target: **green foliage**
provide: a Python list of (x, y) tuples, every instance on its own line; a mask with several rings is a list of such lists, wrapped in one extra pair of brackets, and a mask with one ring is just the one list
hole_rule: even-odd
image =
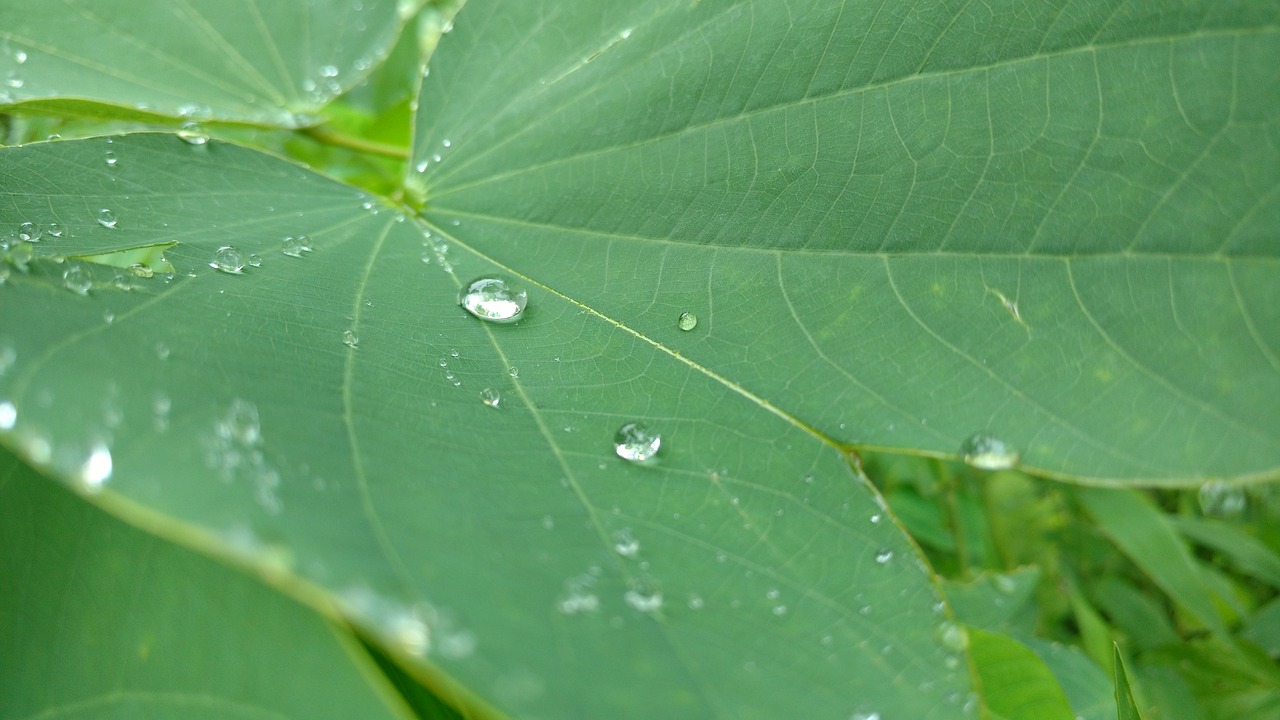
[[(123, 0), (17, 1), (0, 11), (0, 444), (0, 717), (507, 717), (1118, 718), (1273, 718), (1280, 707), (1280, 503), (1266, 484), (1280, 475), (1280, 7), (1242, 0), (1144, 4), (685, 0), (473, 0), (466, 6), (385, 0), (203, 3)], [(527, 292), (528, 308), (514, 324), (487, 324), (456, 307), (460, 287), (497, 273)], [(614, 431), (638, 420), (663, 436), (653, 460), (634, 464), (614, 454)]]

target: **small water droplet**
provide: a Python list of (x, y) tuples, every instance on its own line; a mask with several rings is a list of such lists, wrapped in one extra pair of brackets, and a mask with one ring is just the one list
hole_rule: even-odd
[(350, 329), (343, 330), (342, 342), (349, 347), (356, 348), (359, 343), (359, 339), (356, 333)]
[(12, 430), (16, 424), (17, 414), (16, 406), (11, 401), (0, 401), (0, 431), (5, 431)]
[(92, 286), (92, 279), (89, 272), (83, 267), (79, 265), (73, 265), (64, 271), (62, 277), (64, 287), (73, 292), (80, 295), (87, 295)]
[(613, 534), (614, 548), (615, 552), (624, 557), (633, 558), (637, 556), (640, 550), (640, 543), (634, 536), (630, 528), (623, 528)]
[(155, 353), (159, 360), (167, 360), (170, 356), (171, 352), (168, 346), (162, 342), (157, 342), (154, 347)]
[(27, 242), (36, 242), (40, 241), (43, 235), (43, 231), (37, 224), (30, 222), (24, 222), (20, 224), (18, 231), (18, 239)]
[(705, 605), (704, 599), (696, 593), (690, 593), (687, 600), (688, 607), (693, 610), (697, 610), (702, 609)]
[(213, 259), (210, 263), (210, 267), (223, 272), (231, 274), (242, 274), (245, 266), (244, 258), (240, 250), (234, 246), (230, 245), (226, 245), (218, 248), (214, 255)]
[(787, 606), (782, 604), (773, 607), (772, 611), (774, 615), (779, 616), (785, 615), (787, 612)]
[(876, 524), (880, 523), (882, 519), (882, 515), (877, 513), (870, 516), (871, 523)]
[(882, 565), (888, 564), (893, 559), (893, 551), (886, 549), (880, 549), (875, 556), (875, 562)]
[(961, 452), (966, 463), (973, 467), (985, 470), (1006, 470), (1016, 466), (1020, 457), (1018, 451), (1001, 439), (993, 435), (980, 432), (969, 437), (961, 446)]
[(59, 223), (53, 222), (48, 225), (47, 233), (50, 237), (61, 238), (64, 234), (64, 227)]
[(107, 150), (104, 155), (105, 163), (109, 168), (113, 168), (117, 167), (119, 160), (112, 150)]
[(79, 486), (86, 491), (91, 493), (100, 491), (105, 484), (110, 479), (113, 469), (113, 460), (109, 449), (105, 443), (98, 441), (92, 446), (87, 457), (75, 473), (74, 479)]
[(855, 712), (850, 718), (850, 720), (881, 720), (881, 715), (877, 712)]
[(209, 141), (210, 137), (207, 131), (198, 123), (193, 121), (189, 121), (181, 125), (177, 132), (177, 136), (184, 142), (191, 145), (204, 145)]
[(505, 278), (497, 276), (486, 276), (472, 281), (463, 288), (458, 297), (458, 303), (471, 314), (480, 319), (497, 323), (507, 323), (516, 321), (522, 316), (527, 304), (527, 294), (525, 290), (514, 288)]
[(1201, 486), (1198, 492), (1198, 500), (1202, 513), (1207, 516), (1218, 517), (1232, 517), (1241, 515), (1245, 510), (1248, 504), (1248, 499), (1243, 487), (1226, 483), (1221, 481), (1213, 481)]
[(632, 462), (646, 462), (653, 458), (659, 450), (661, 443), (661, 436), (651, 431), (643, 424), (634, 422), (623, 425), (616, 433), (614, 439), (615, 451), (619, 457)]
[(250, 254), (247, 258), (247, 264), (252, 267), (260, 267), (262, 263), (262, 259), (260, 255), (256, 254)]
[(141, 264), (132, 264), (128, 269), (130, 273), (136, 277), (143, 278), (152, 278), (155, 272), (148, 266)]
[(937, 636), (940, 642), (948, 649), (959, 653), (965, 649), (968, 643), (967, 633), (963, 627), (956, 623), (949, 620), (939, 624), (937, 630)]
[(683, 331), (691, 331), (698, 325), (698, 317), (693, 312), (682, 312), (679, 317), (677, 323), (678, 328)]
[(568, 579), (565, 583), (565, 593), (556, 604), (559, 611), (567, 615), (572, 615), (585, 612), (595, 612), (599, 607), (599, 599), (593, 590), (596, 579), (592, 574), (582, 574)]
[(509, 368), (509, 375), (514, 378), (519, 377), (519, 369), (513, 366)]
[(309, 237), (305, 235), (299, 236), (289, 236), (284, 238), (282, 242), (281, 251), (284, 254), (291, 257), (301, 257), (305, 253), (314, 251)]
[(660, 589), (656, 588), (651, 580), (639, 579), (632, 582), (630, 588), (624, 595), (624, 600), (629, 606), (638, 611), (648, 613), (654, 613), (659, 611), (663, 604), (663, 595)]
[(497, 408), (500, 402), (500, 393), (497, 389), (490, 387), (486, 387), (480, 392), (480, 397), (483, 404), (490, 407)]
[(22, 64), (26, 62), (28, 55), (25, 51), (21, 50), (16, 50), (14, 53), (14, 58), (17, 63)]
[(115, 313), (109, 309), (104, 310), (103, 317), (105, 323), (109, 325), (113, 323), (115, 318)]
[(106, 208), (102, 208), (98, 212), (95, 219), (100, 226), (107, 228), (117, 228), (117, 218), (111, 210)]
[(449, 353), (450, 356), (454, 358), (459, 358), (460, 356), (460, 352), (456, 349), (451, 349)]
[(340, 73), (337, 67), (333, 65), (324, 65), (319, 70), (319, 76), (329, 78), (335, 77)]

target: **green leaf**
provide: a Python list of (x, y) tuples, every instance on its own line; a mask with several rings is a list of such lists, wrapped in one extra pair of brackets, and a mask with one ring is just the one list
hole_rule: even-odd
[(1118, 720), (1141, 720), (1141, 716), (1132, 695), (1120, 650), (1118, 645), (1113, 645), (1114, 655), (1113, 663), (1115, 682), (1115, 696), (1118, 709), (1117, 716)]
[(0, 698), (0, 717), (181, 718), (214, 720), (335, 717), (404, 719), (413, 717), (348, 633), (256, 581), (191, 552), (163, 543), (90, 507), (31, 471), (7, 451), (0, 450), (0, 607)]
[[(1280, 465), (1280, 278), (1274, 228), (1280, 225), (1280, 4), (1213, 0), (1113, 8), (1104, 3), (1027, 7), (1020, 2), (895, 4), (811, 0), (763, 5), (729, 0), (629, 3), (473, 0), (437, 49), (423, 89), (411, 182), (425, 197), (427, 217), (459, 248), (475, 252), (772, 404), (840, 443), (953, 456), (972, 432), (989, 431), (1021, 450), (1025, 465), (1041, 473), (1104, 481), (1196, 482), (1208, 477), (1275, 477)], [(673, 326), (685, 310), (703, 318), (696, 330), (682, 336)]]
[(1137, 492), (1091, 488), (1079, 488), (1077, 496), (1098, 524), (1100, 530), (1110, 538), (1122, 552), (1176, 602), (1186, 608), (1199, 622), (1222, 637), (1228, 636), (1225, 625), (1205, 584), (1204, 576), (1168, 519), (1150, 500)]
[(1191, 689), (1207, 717), (1246, 720), (1267, 720), (1280, 714), (1280, 669), (1273, 658), (1247, 644), (1231, 646), (1213, 639), (1189, 641), (1148, 655), (1148, 662), (1164, 664), (1177, 671)]
[(1056, 678), (1069, 701), (1075, 718), (1087, 720), (1114, 720), (1117, 711), (1114, 696), (1114, 688), (1109, 675), (1087, 656), (1077, 648), (1032, 637), (1023, 636), (1018, 639), (1035, 653)]
[(1242, 572), (1280, 590), (1280, 558), (1263, 542), (1247, 534), (1237, 526), (1230, 523), (1206, 518), (1175, 517), (1170, 519), (1177, 530), (1191, 541), (1221, 553)]
[(1034, 592), (1041, 575), (1039, 568), (1030, 567), (1018, 569), (1010, 573), (985, 575), (966, 583), (948, 580), (943, 581), (944, 591), (957, 619), (969, 625), (993, 632), (1022, 636), (1032, 636), (1036, 620)]
[(988, 708), (996, 720), (1018, 720), (1024, 718), (1035, 718), (1043, 720), (1071, 720), (1074, 716), (1064, 693), (1051, 672), (1028, 647), (1009, 637), (974, 628), (969, 630), (970, 652), (982, 684)]
[[(194, 147), (162, 134), (37, 144), (0, 154), (0, 186), (20, 189), (0, 206), (0, 222), (60, 223), (64, 235), (34, 242), (36, 257), (0, 289), (6, 309), (41, 321), (4, 327), (0, 350), (11, 358), (0, 384), (12, 428), (3, 436), (23, 457), (133, 521), (179, 541), (241, 547), (247, 559), (332, 592), (338, 605), (420, 672), (444, 698), (478, 696), (515, 715), (608, 717), (646, 686), (645, 712), (667, 717), (889, 714), (924, 718), (955, 717), (970, 688), (957, 652), (938, 638), (942, 606), (926, 567), (842, 450), (743, 391), (537, 285), (529, 286), (528, 311), (516, 325), (488, 325), (457, 308), (458, 281), (500, 269), (463, 250), (431, 248), (423, 226), (401, 212), (280, 160), (216, 141)], [(122, 269), (65, 258), (163, 244), (173, 277), (130, 278)], [(653, 464), (630, 464), (614, 454), (614, 431), (637, 419), (663, 433), (662, 447)], [(220, 246), (262, 256), (237, 275), (210, 268)], [(281, 253), (283, 237), (308, 235), (315, 251), (296, 258)], [(65, 273), (88, 272), (94, 284), (84, 297), (63, 287)], [(112, 209), (117, 225), (106, 229), (94, 219), (100, 207)], [(501, 392), (497, 408), (480, 402), (484, 387)], [(101, 162), (108, 146), (119, 160), (114, 169)]]
[(138, 112), (202, 120), (238, 121), (290, 127), (309, 122), (305, 117), (360, 80), (394, 45), (401, 23), (396, 6), (411, 12), (415, 3), (399, 3), (395, 0), (313, 0), (306, 2), (155, 0), (33, 0), (0, 4), (0, 104), (37, 101), (40, 112), (57, 111), (63, 105), (70, 116), (93, 112), (81, 100), (117, 107), (99, 107), (98, 114), (136, 117)]

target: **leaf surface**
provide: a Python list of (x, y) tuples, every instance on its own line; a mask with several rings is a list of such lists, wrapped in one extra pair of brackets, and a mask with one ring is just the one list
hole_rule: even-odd
[[(63, 235), (27, 244), (37, 255), (0, 290), (5, 306), (41, 322), (4, 327), (0, 401), (10, 404), (7, 441), (25, 458), (127, 517), (181, 541), (238, 546), (254, 564), (274, 566), (332, 592), (337, 603), (450, 695), (465, 690), (519, 716), (614, 716), (646, 688), (646, 711), (668, 717), (776, 717), (801, 709), (810, 717), (845, 717), (864, 710), (938, 719), (957, 716), (970, 686), (957, 657), (934, 634), (943, 606), (915, 549), (841, 451), (794, 420), (663, 348), (539, 286), (530, 286), (526, 315), (515, 325), (487, 325), (457, 307), (459, 280), (496, 270), (477, 255), (435, 244), (439, 232), (355, 191), (271, 157), (223, 143), (189, 146), (168, 135), (135, 135), (32, 145), (3, 152), (0, 186), (14, 188), (0, 217), (63, 227)], [(173, 277), (130, 278), (127, 271), (74, 258), (163, 244)], [(662, 449), (651, 464), (628, 463), (613, 453), (614, 432), (636, 420), (662, 433)], [(209, 267), (227, 244), (262, 260), (234, 275)], [(283, 238), (306, 235), (315, 251), (296, 258), (282, 253)], [(67, 289), (67, 273), (93, 279), (87, 297)], [(117, 224), (109, 229), (95, 220), (100, 208), (111, 209)], [(497, 408), (480, 401), (485, 387), (501, 393)], [(100, 162), (108, 146), (120, 161), (113, 169)]]
[[(390, 51), (399, 31), (398, 3), (411, 10), (416, 3), (399, 3), (394, 0), (318, 0), (306, 2), (258, 2), (254, 0), (57, 0), (0, 4), (0, 104), (55, 100), (69, 111), (88, 112), (77, 101), (102, 103), (96, 112), (108, 115), (136, 111), (201, 120), (239, 121), (290, 127), (309, 122), (305, 117), (357, 82)], [(61, 105), (44, 101), (39, 108), (56, 111)]]
[[(1276, 228), (1280, 223), (1280, 12), (1274, 4), (1193, 1), (1174, 8), (1103, 3), (961, 3), (788, 2), (509, 3), (470, 2), (434, 56), (423, 91), (411, 181), (426, 197), (427, 216), (461, 244), (717, 373), (841, 443), (953, 456), (974, 432), (992, 433), (1018, 449), (1031, 470), (1097, 482), (1192, 482), (1208, 477), (1274, 477), (1280, 465), (1280, 314)], [(695, 331), (681, 336), (674, 323), (687, 310), (702, 319)]]

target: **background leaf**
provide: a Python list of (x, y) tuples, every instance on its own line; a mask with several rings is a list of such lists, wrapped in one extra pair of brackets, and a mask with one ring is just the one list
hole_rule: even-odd
[[(305, 117), (353, 85), (390, 52), (402, 20), (396, 9), (410, 15), (419, 3), (390, 0), (311, 0), (307, 2), (260, 2), (237, 0), (210, 3), (187, 0), (58, 0), (54, 2), (6, 2), (0, 8), (0, 104), (41, 101), (39, 111), (136, 116), (139, 112), (200, 120), (238, 121), (290, 127), (309, 122)], [(90, 101), (117, 108), (96, 107), (75, 101)]]
[(971, 656), (981, 680), (985, 698), (992, 717), (998, 720), (1021, 718), (1042, 718), (1046, 720), (1068, 720), (1074, 717), (1066, 697), (1051, 673), (1031, 650), (1012, 638), (974, 628), (969, 631)]
[(1113, 664), (1116, 688), (1115, 693), (1118, 710), (1118, 720), (1141, 720), (1141, 716), (1134, 701), (1125, 669), (1123, 660), (1118, 644), (1114, 648), (1114, 657)]
[(235, 719), (346, 717), (400, 719), (414, 718), (390, 686), (373, 671), (371, 660), (345, 631), (252, 579), (120, 523), (41, 478), (6, 451), (0, 450), (0, 647), (0, 717), (184, 718)]

